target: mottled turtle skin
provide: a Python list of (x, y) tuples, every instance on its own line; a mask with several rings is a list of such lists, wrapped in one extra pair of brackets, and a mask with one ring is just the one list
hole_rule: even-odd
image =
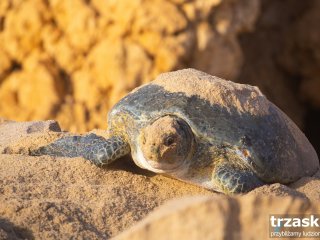
[(47, 155), (72, 157), (81, 156), (100, 166), (107, 164), (125, 155), (130, 153), (135, 163), (140, 167), (215, 191), (227, 193), (244, 193), (264, 184), (277, 182), (285, 184), (292, 182), (304, 176), (309, 176), (316, 172), (319, 167), (319, 161), (315, 151), (305, 136), (293, 122), (261, 93), (257, 87), (239, 84), (217, 78), (193, 69), (187, 69), (163, 74), (154, 81), (134, 90), (116, 104), (110, 112), (108, 118), (109, 140), (94, 134), (81, 136), (64, 137), (31, 153), (34, 155)]

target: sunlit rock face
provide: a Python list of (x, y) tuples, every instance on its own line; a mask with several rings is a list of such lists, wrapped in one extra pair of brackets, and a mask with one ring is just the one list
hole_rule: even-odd
[(51, 0), (53, 1), (38, 0), (16, 1), (5, 0), (0, 2), (0, 115), (13, 120), (59, 119), (63, 129), (75, 131), (85, 131), (97, 127), (106, 128), (106, 113), (122, 96), (135, 87), (153, 79), (160, 73), (187, 67), (194, 67), (214, 75), (233, 80), (239, 73), (243, 60), (242, 53), (237, 40), (239, 34), (253, 30), (259, 11), (259, 0), (241, 1), (220, 0), (172, 1), (149, 0), (117, 1)]

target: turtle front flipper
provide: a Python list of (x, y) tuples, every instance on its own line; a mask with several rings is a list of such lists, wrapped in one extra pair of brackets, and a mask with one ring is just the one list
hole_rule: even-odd
[(81, 136), (70, 136), (61, 138), (50, 144), (39, 148), (30, 152), (30, 155), (38, 156), (43, 155), (57, 156), (64, 157), (82, 157), (90, 161), (96, 165), (101, 166), (108, 164), (121, 157), (129, 153), (130, 153), (130, 146), (123, 138), (118, 136), (114, 136), (108, 139), (102, 137), (92, 133), (87, 135)]
[(250, 191), (257, 187), (264, 185), (264, 184), (257, 176), (253, 171), (247, 168), (239, 168), (228, 162), (221, 162), (216, 165), (213, 172), (212, 176), (212, 180), (221, 190), (223, 192), (227, 194), (240, 193), (245, 193)]

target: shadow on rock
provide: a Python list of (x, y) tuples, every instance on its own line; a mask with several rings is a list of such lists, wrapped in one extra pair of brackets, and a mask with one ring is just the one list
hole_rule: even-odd
[(28, 229), (18, 226), (17, 226), (13, 223), (5, 219), (1, 218), (0, 219), (0, 239), (9, 239), (13, 240), (24, 239), (35, 239), (32, 232)]

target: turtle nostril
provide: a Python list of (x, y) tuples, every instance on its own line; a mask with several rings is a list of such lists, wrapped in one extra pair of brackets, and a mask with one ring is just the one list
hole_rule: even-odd
[(167, 146), (169, 146), (173, 144), (174, 142), (174, 138), (170, 136), (168, 137), (166, 137), (164, 141), (164, 145)]

